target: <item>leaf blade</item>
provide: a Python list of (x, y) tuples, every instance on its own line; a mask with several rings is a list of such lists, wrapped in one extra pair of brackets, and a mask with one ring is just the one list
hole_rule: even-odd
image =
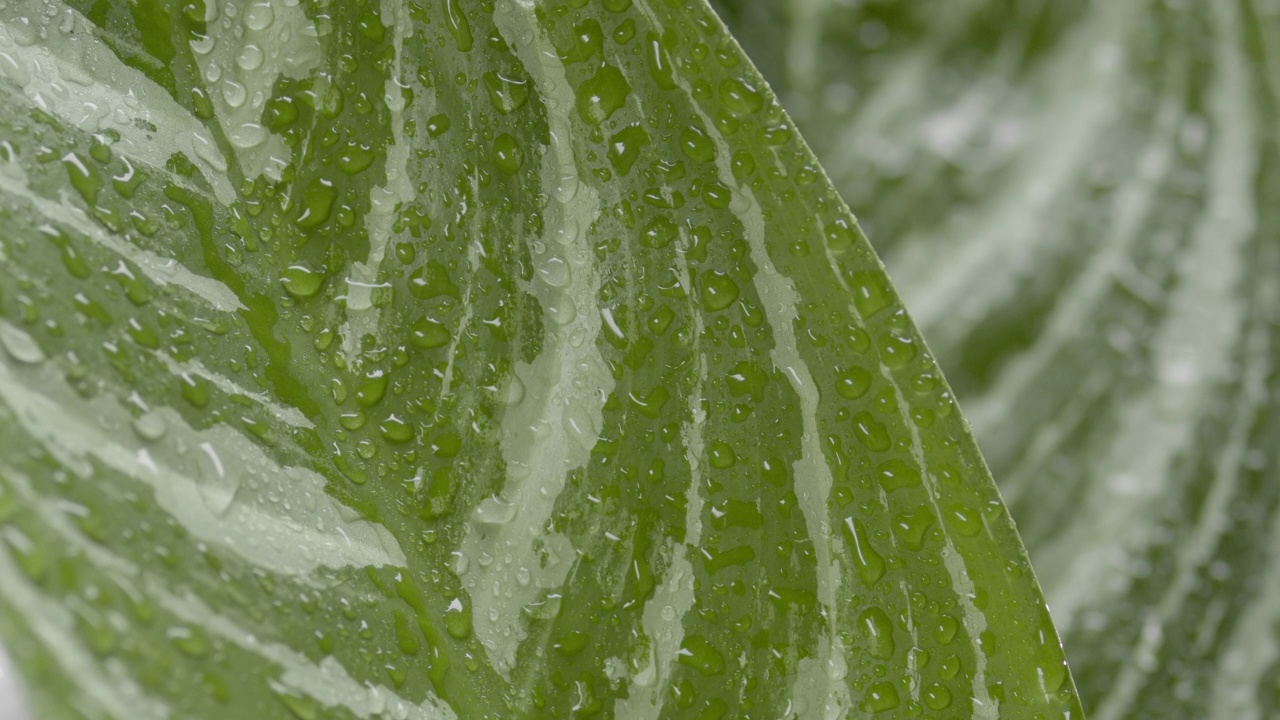
[[(222, 96), (201, 118), (195, 92), (185, 97), (217, 148), (144, 161), (110, 135), (100, 140), (55, 119), (6, 116), (15, 136), (63, 145), (95, 173), (116, 172), (129, 156), (158, 181), (88, 195), (80, 212), (115, 235), (226, 286), (237, 301), (213, 310), (152, 285), (141, 303), (99, 281), (115, 258), (62, 229), (49, 241), (23, 204), (9, 208), (21, 238), (5, 248), (22, 283), (0, 308), (48, 360), (13, 368), (12, 397), (22, 388), (84, 417), (113, 418), (77, 465), (17, 450), (85, 436), (68, 422), (40, 422), (7, 402), (6, 486), (31, 514), (13, 524), (50, 561), (29, 561), (29, 578), (6, 574), (45, 600), (6, 617), (79, 603), (87, 584), (103, 605), (55, 617), (65, 648), (90, 644), (123, 663), (130, 681), (84, 689), (37, 683), (37, 702), (60, 714), (62, 693), (111, 713), (130, 692), (154, 712), (370, 715), (387, 705), (419, 717), (632, 715), (652, 717), (757, 708), (806, 714), (884, 712), (925, 702), (991, 714), (997, 702), (1069, 712), (1076, 701), (1033, 580), (1004, 568), (1022, 561), (1021, 546), (933, 363), (862, 236), (767, 89), (707, 8), (637, 3), (563, 13), (511, 0), (486, 13), (479, 4), (266, 7), (292, 18), (303, 9), (323, 52), (295, 64), (299, 76), (242, 64), (260, 6), (173, 20), (192, 39), (170, 64)], [(246, 532), (234, 523), (263, 514), (297, 523), (317, 503), (340, 514), (316, 522), (321, 543), (360, 527), (365, 554), (319, 553), (314, 541)], [(246, 121), (231, 83), (273, 89), (261, 106), (271, 145), (292, 148), (276, 182), (259, 154), (236, 152), (234, 133)], [(147, 442), (171, 450), (173, 470), (196, 494), (167, 504), (138, 485), (150, 468), (110, 463), (114, 457), (157, 458)], [(65, 171), (22, 154), (13, 162), (47, 198), (66, 185)], [(28, 665), (46, 662), (41, 641), (11, 627), (14, 651)], [(129, 208), (155, 211), (158, 237), (120, 223)], [(241, 69), (199, 61), (201, 37)], [(47, 562), (70, 566), (92, 580), (54, 581)], [(324, 500), (302, 493), (304, 471), (324, 480)], [(942, 669), (925, 671), (914, 647), (932, 648)], [(58, 255), (91, 257), (86, 278)], [(84, 508), (78, 525), (64, 521), (66, 501)], [(155, 675), (164, 661), (182, 668), (170, 682)], [(75, 285), (83, 298), (59, 299), (53, 289)], [(921, 638), (918, 614), (942, 628)], [(884, 655), (876, 671), (862, 648)], [(989, 625), (988, 612), (1019, 620)], [(211, 532), (180, 513), (200, 513)]]

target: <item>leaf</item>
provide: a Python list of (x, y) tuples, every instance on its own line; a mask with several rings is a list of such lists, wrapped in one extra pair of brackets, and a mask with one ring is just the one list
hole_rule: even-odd
[(642, 1), (323, 3), (271, 0), (183, 6), (146, 0), (6, 8), (0, 28), (3, 148), (0, 320), (0, 634), (27, 675), (39, 717), (850, 717), (947, 712), (970, 717), (1080, 717), (1070, 677), (1019, 540), (941, 376), (864, 238), (766, 86), (704, 4)]
[(725, 3), (731, 25), (781, 93), (846, 199), (860, 213), (905, 298), (947, 371), (1031, 553), (1092, 718), (1264, 718), (1280, 714), (1280, 566), (1276, 563), (1280, 414), (1277, 410), (1277, 184), (1277, 28), (1275, 10), (1265, 3), (1194, 3), (1178, 9), (1161, 3), (956, 3), (941, 11), (927, 3), (772, 3)]

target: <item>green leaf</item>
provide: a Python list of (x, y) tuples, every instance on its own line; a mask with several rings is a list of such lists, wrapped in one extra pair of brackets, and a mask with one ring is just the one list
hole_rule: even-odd
[(258, 0), (210, 3), (48, 1), (0, 10), (0, 264), (0, 635), (25, 673), (39, 717), (715, 718), (720, 717), (1081, 717), (1071, 678), (1019, 540), (943, 379), (867, 242), (768, 88), (705, 4), (646, 0), (349, 2)]
[(845, 198), (857, 210), (951, 379), (1031, 553), (1092, 718), (1260, 718), (1280, 716), (1280, 584), (1277, 464), (1280, 260), (1277, 170), (1280, 25), (1269, 3), (948, 3), (943, 12), (930, 3), (819, 3), (725, 3), (726, 18), (788, 104)]

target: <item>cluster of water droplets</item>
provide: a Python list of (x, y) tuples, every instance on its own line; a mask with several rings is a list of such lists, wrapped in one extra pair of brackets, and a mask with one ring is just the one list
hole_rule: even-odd
[(207, 90), (207, 98), (229, 141), (237, 151), (247, 176), (252, 177), (264, 172), (277, 180), (290, 159), (291, 151), (261, 123), (264, 108), (272, 96), (273, 85), (281, 75), (291, 78), (305, 78), (321, 61), (317, 27), (295, 0), (211, 0), (205, 7), (205, 34), (194, 37), (190, 44)]

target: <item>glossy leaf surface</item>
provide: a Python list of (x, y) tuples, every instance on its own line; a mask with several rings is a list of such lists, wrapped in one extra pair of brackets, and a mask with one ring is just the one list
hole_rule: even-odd
[(0, 289), (0, 634), (26, 674), (40, 717), (629, 718), (1080, 717), (1071, 681), (1023, 550), (949, 391), (867, 242), (767, 87), (705, 4), (649, 0), (342, 2), (239, 0), (217, 3), (37, 1), (0, 9), (0, 257), (6, 278)]

